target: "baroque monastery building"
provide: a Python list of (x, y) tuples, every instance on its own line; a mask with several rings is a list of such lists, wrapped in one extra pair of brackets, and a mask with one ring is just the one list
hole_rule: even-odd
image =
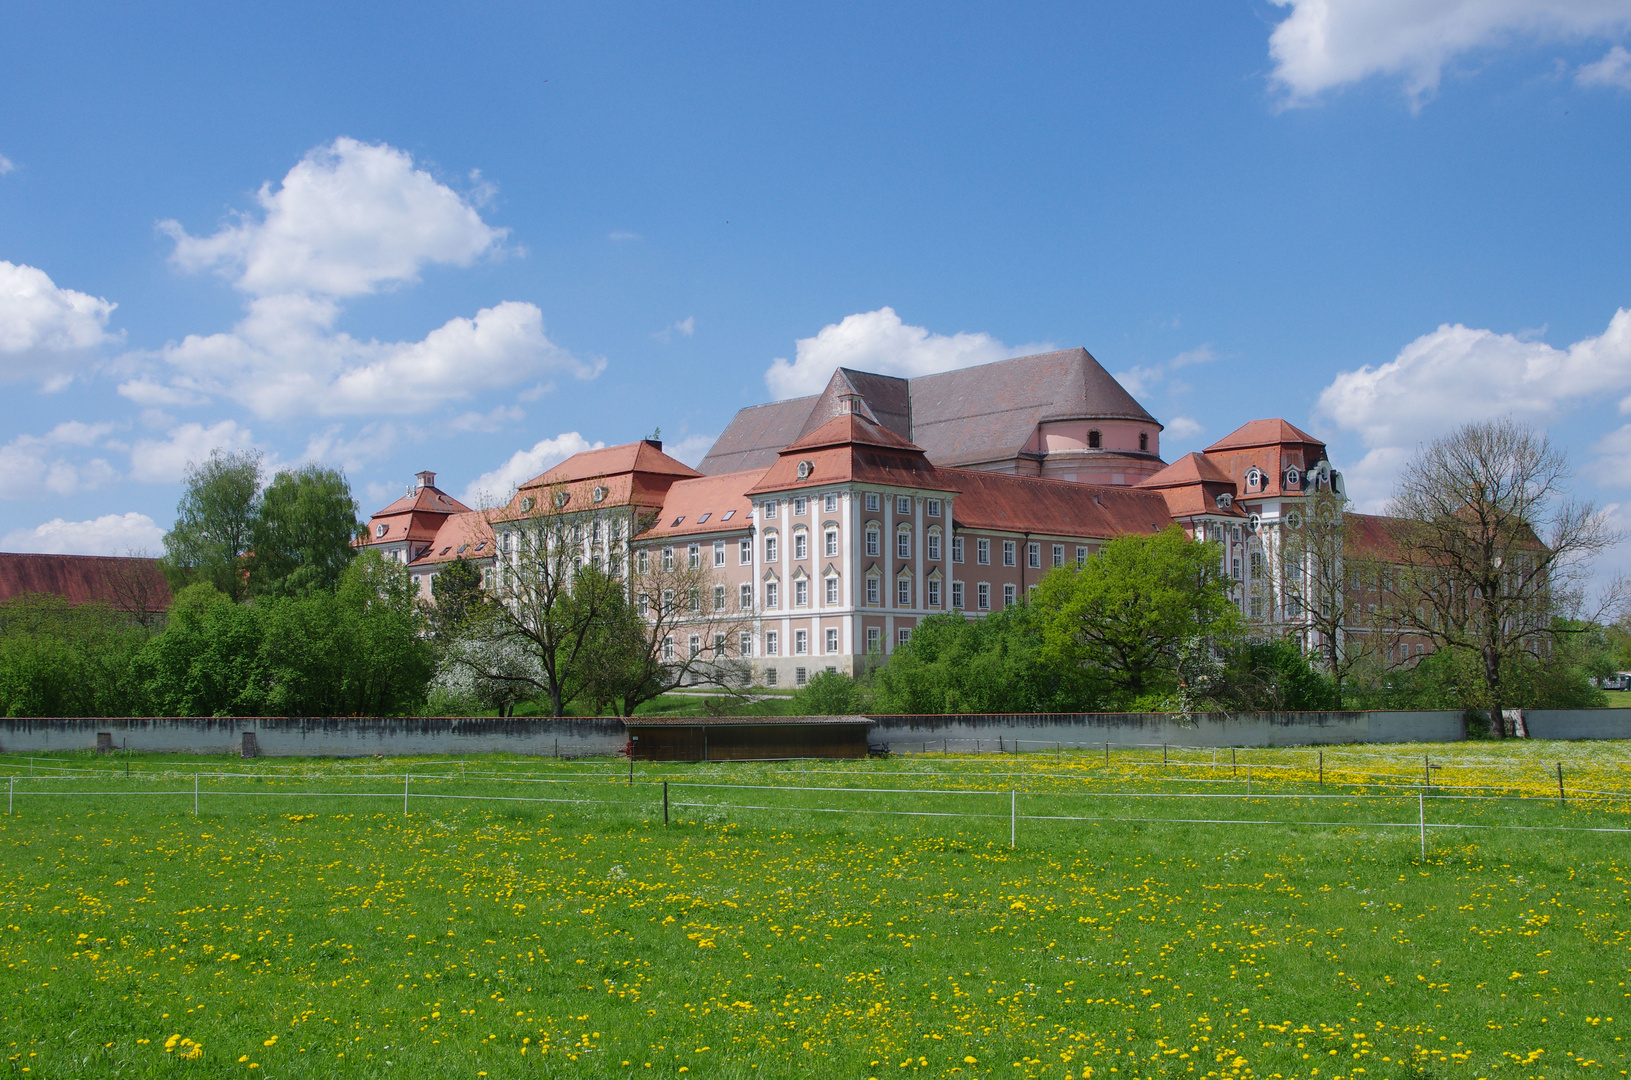
[[(504, 508), (483, 514), (436, 489), (434, 472), (420, 472), (415, 489), (372, 516), (366, 544), (408, 565), (424, 597), (436, 572), (457, 558), (473, 561), (491, 589), (544, 517), (568, 521), (576, 558), (639, 582), (647, 567), (684, 567), (706, 574), (690, 601), (695, 627), (678, 624), (663, 648), (751, 660), (757, 682), (800, 686), (819, 669), (854, 673), (871, 653), (890, 653), (925, 616), (957, 609), (974, 618), (1016, 604), (1050, 569), (1084, 564), (1108, 538), (1153, 533), (1177, 524), (1194, 538), (1217, 541), (1242, 614), (1315, 645), (1305, 614), (1284, 590), (1283, 537), (1300, 527), (1316, 491), (1341, 492), (1322, 442), (1281, 419), (1253, 420), (1211, 446), (1168, 465), (1159, 457), (1160, 424), (1084, 349), (1072, 349), (911, 379), (838, 369), (822, 394), (741, 409), (695, 470), (663, 453), (660, 441), (646, 440), (577, 454), (520, 487)], [(729, 635), (712, 629), (734, 619)]]

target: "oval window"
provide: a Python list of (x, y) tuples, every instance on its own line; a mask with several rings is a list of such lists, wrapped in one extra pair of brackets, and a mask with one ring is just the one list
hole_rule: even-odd
[(535, 499), (530, 496), (522, 498), (520, 505), (522, 511), (528, 511), (532, 510), (535, 504)]

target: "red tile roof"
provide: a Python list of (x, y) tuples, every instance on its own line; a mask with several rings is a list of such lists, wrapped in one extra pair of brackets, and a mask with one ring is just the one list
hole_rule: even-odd
[(752, 502), (747, 494), (766, 470), (745, 471), (678, 481), (670, 487), (662, 506), (660, 520), (636, 539), (643, 541), (672, 537), (747, 530), (753, 526)]
[[(781, 451), (779, 457), (747, 493), (751, 495), (824, 486), (839, 483), (861, 483), (939, 491), (954, 491), (922, 450), (858, 413), (840, 415)], [(807, 474), (798, 475), (802, 464)]]
[[(481, 560), (494, 555), (493, 532), (484, 515), (475, 511), (448, 516), (426, 546), (415, 551), (417, 557), (409, 565), (415, 568), (438, 566), (458, 559)], [(475, 551), (476, 545), (486, 543), (480, 552)]]
[(42, 554), (0, 553), (0, 602), (31, 593), (48, 593), (64, 597), (71, 603), (101, 602), (126, 612), (139, 604), (149, 613), (168, 610), (172, 600), (170, 589), (157, 559), (148, 558)]
[(1274, 446), (1282, 444), (1297, 444), (1324, 447), (1323, 441), (1306, 433), (1280, 418), (1252, 420), (1205, 449), (1208, 453), (1219, 450)]
[(1231, 477), (1213, 461), (1198, 453), (1190, 452), (1155, 474), (1139, 482), (1136, 486), (1150, 488), (1168, 488), (1203, 483), (1227, 484), (1232, 488), (1234, 483)]
[(521, 486), (524, 488), (555, 485), (621, 474), (638, 473), (679, 477), (695, 477), (702, 474), (662, 452), (660, 443), (653, 440), (643, 440), (636, 442), (577, 453)]
[(952, 508), (957, 528), (1101, 539), (1132, 533), (1158, 533), (1173, 524), (1161, 492), (1122, 486), (1097, 486), (972, 470), (946, 469), (940, 472), (959, 489)]

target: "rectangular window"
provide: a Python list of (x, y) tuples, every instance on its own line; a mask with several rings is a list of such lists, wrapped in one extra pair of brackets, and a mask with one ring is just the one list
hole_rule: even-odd
[(959, 535), (952, 538), (952, 561), (956, 564), (962, 564), (964, 561), (964, 538)]
[(808, 534), (802, 531), (794, 533), (794, 559), (802, 561), (808, 558)]
[(751, 632), (739, 632), (738, 651), (738, 655), (742, 657), (750, 657), (752, 653), (752, 636)]
[(825, 550), (824, 552), (826, 557), (835, 557), (839, 555), (839, 535), (837, 529), (830, 529), (825, 532)]
[(902, 646), (908, 644), (911, 636), (911, 630), (907, 628), (899, 628), (897, 632), (897, 645)]
[(701, 568), (700, 545), (696, 543), (692, 543), (688, 545), (687, 554), (687, 564), (688, 568), (693, 570)]
[(1005, 608), (1013, 606), (1016, 600), (1017, 590), (1014, 584), (1009, 583), (1003, 585), (1003, 602)]
[(664, 662), (672, 662), (675, 658), (674, 644), (672, 635), (668, 635), (664, 637), (662, 650)]
[(931, 532), (927, 538), (927, 558), (931, 561), (938, 562), (941, 558), (941, 538), (939, 532)]
[(895, 509), (897, 515), (908, 516), (912, 513), (912, 501), (910, 497), (906, 496), (897, 496)]
[(926, 500), (926, 512), (928, 517), (939, 518), (941, 515), (941, 500), (937, 498), (931, 498)]
[[(1262, 575), (1263, 569), (1263, 554), (1259, 551), (1255, 551), (1250, 554), (1249, 565), (1251, 574), (1254, 578)], [(1357, 590), (1359, 587), (1358, 580), (1359, 574), (1354, 574), (1354, 583), (1353, 587)]]
[(835, 512), (838, 508), (838, 497), (837, 493), (826, 493), (823, 497), (823, 506), (824, 512)]
[(649, 551), (642, 549), (637, 554), (637, 570), (641, 575), (649, 573)]
[(744, 537), (739, 540), (739, 565), (749, 565), (752, 561), (752, 543), (750, 538)]
[(665, 546), (662, 550), (662, 569), (666, 572), (674, 570), (674, 555), (672, 546)]
[(751, 583), (742, 583), (739, 588), (739, 609), (743, 611), (751, 611), (753, 604), (753, 587)]
[(714, 587), (714, 610), (717, 612), (725, 611), (727, 606), (727, 590), (725, 585), (719, 584)]
[(912, 558), (912, 539), (910, 531), (901, 531), (897, 533), (897, 557), (903, 560)]
[(775, 687), (778, 683), (778, 673), (776, 669), (772, 668), (765, 671), (765, 685), (768, 687)]
[(779, 583), (774, 581), (767, 581), (764, 587), (765, 605), (767, 609), (774, 609), (779, 607)]
[(1017, 541), (1007, 540), (1003, 542), (1003, 565), (1009, 567), (1013, 567), (1017, 565)]
[(964, 583), (959, 581), (954, 581), (951, 586), (951, 592), (952, 608), (960, 610), (964, 608)]
[(795, 607), (803, 608), (808, 606), (809, 601), (808, 588), (808, 581), (804, 579), (795, 580), (795, 592), (794, 603)]
[(808, 631), (803, 629), (794, 631), (794, 651), (795, 655), (807, 655), (809, 639)]
[(1041, 565), (1041, 545), (1037, 542), (1030, 542), (1027, 546), (1027, 564), (1029, 568), (1036, 569), (1040, 569)]
[(875, 576), (869, 576), (866, 580), (866, 603), (875, 606), (879, 604), (880, 600), (880, 592), (879, 579)]
[(1254, 595), (1251, 599), (1250, 604), (1251, 617), (1259, 620), (1262, 616), (1262, 597)]
[(716, 633), (713, 638), (713, 655), (717, 658), (727, 655), (726, 636), (721, 633)]
[(869, 527), (866, 532), (865, 539), (865, 552), (867, 556), (877, 557), (880, 553), (880, 536), (878, 530), (874, 527)]
[(801, 666), (795, 668), (795, 686), (802, 687), (806, 685), (808, 679), (807, 668)]
[(713, 563), (714, 567), (724, 567), (726, 564), (726, 543), (722, 540), (715, 540), (713, 547)]
[(1062, 544), (1054, 544), (1052, 547), (1052, 567), (1063, 567), (1065, 560), (1065, 546)]
[(700, 635), (692, 634), (688, 638), (689, 657), (693, 659), (697, 658), (700, 654), (702, 650), (701, 639)]
[(1238, 557), (1232, 558), (1232, 577), (1237, 581), (1242, 579), (1242, 560)]
[(989, 583), (981, 582), (977, 584), (977, 609), (983, 611), (990, 609), (990, 588)]
[(912, 589), (910, 579), (902, 578), (897, 581), (897, 607), (912, 607)]
[(881, 631), (879, 627), (867, 627), (866, 635), (868, 651), (869, 654), (878, 651), (880, 647)]
[(779, 502), (776, 500), (768, 500), (763, 505), (763, 514), (765, 519), (772, 520), (777, 518), (779, 509)]
[(825, 578), (825, 604), (828, 606), (836, 606), (840, 603), (839, 596), (839, 579), (835, 576)]
[(701, 610), (701, 597), (699, 588), (694, 587), (688, 590), (687, 597), (687, 604), (688, 608), (691, 613), (699, 613)]
[(779, 655), (779, 633), (776, 631), (766, 631), (764, 636), (765, 644), (765, 654), (769, 656), (774, 656)]
[(990, 562), (990, 541), (986, 538), (978, 538), (976, 542), (976, 562), (980, 565), (988, 565)]
[(791, 512), (793, 516), (804, 516), (807, 511), (807, 502), (806, 498), (801, 496), (793, 499)]
[(1085, 566), (1088, 555), (1088, 548), (1084, 545), (1076, 545), (1076, 562), (1078, 567)]
[(927, 607), (936, 608), (940, 606), (941, 598), (941, 584), (939, 580), (931, 578), (928, 582), (927, 587)]
[(768, 564), (773, 564), (777, 561), (778, 553), (778, 537), (774, 534), (770, 534), (765, 537), (765, 559)]
[(840, 646), (839, 642), (840, 638), (839, 630), (836, 628), (828, 628), (825, 632), (825, 639), (826, 653), (830, 655), (838, 653)]
[(865, 510), (875, 512), (880, 509), (880, 495), (875, 492), (867, 492), (865, 495)]

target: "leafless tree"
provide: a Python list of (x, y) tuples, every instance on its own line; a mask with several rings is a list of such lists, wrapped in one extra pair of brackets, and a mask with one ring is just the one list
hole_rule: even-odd
[[(1546, 436), (1510, 419), (1471, 424), (1418, 450), (1397, 482), (1389, 510), (1399, 574), (1397, 617), (1402, 630), (1430, 639), (1439, 648), (1466, 650), (1480, 658), (1488, 696), (1492, 732), (1503, 732), (1503, 666), (1524, 652), (1541, 654), (1558, 631), (1556, 616), (1581, 614), (1591, 560), (1620, 539), (1599, 509), (1567, 496), (1568, 469), (1564, 454), (1550, 445)], [(1624, 601), (1625, 584), (1616, 581), (1604, 592), (1588, 621)]]
[(1317, 487), (1304, 506), (1305, 518), (1300, 518), (1293, 529), (1288, 523), (1282, 543), (1282, 586), (1288, 609), (1312, 632), (1312, 647), (1319, 665), (1333, 680), (1340, 701), (1347, 678), (1397, 637), (1376, 602), (1374, 589), (1379, 587), (1382, 572), (1375, 554), (1364, 549), (1356, 520), (1345, 497), (1326, 486)]
[(707, 685), (737, 697), (743, 696), (753, 680), (751, 664), (739, 645), (743, 634), (752, 631), (753, 611), (742, 607), (722, 575), (704, 563), (700, 544), (683, 542), (638, 547), (634, 555), (631, 582), (637, 613), (645, 630), (643, 648), (638, 650), (618, 697), (625, 716), (640, 704), (682, 685)]
[(146, 549), (128, 550), (125, 557), (110, 561), (106, 568), (106, 580), (113, 608), (123, 613), (145, 631), (153, 631), (164, 619), (164, 601), (169, 592), (160, 562)]

